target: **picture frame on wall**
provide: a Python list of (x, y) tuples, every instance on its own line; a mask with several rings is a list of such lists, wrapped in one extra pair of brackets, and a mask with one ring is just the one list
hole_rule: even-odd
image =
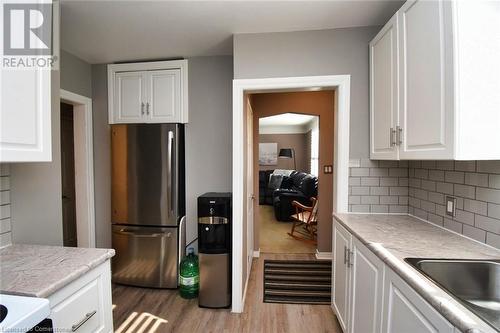
[(277, 165), (278, 163), (278, 144), (276, 143), (259, 143), (259, 165), (266, 166), (273, 165)]

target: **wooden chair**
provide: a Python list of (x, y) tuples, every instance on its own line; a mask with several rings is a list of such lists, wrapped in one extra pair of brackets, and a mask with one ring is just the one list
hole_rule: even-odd
[(292, 201), (292, 206), (294, 206), (296, 210), (296, 214), (292, 214), (293, 223), (291, 231), (287, 234), (298, 240), (309, 242), (316, 244), (317, 238), (317, 219), (318, 201), (315, 197), (311, 198), (312, 206), (306, 206), (296, 201)]

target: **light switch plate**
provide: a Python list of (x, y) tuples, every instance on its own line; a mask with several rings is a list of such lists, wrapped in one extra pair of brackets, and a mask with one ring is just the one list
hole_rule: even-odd
[(447, 196), (446, 199), (446, 215), (454, 217), (456, 214), (456, 199), (455, 197)]

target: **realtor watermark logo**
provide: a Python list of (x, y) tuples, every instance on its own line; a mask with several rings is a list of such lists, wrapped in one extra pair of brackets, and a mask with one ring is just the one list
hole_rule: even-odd
[(12, 69), (31, 69), (35, 68), (52, 69), (57, 62), (53, 52), (52, 19), (52, 3), (46, 1), (40, 2), (36, 2), (24, 3), (3, 1), (3, 44), (2, 67)]

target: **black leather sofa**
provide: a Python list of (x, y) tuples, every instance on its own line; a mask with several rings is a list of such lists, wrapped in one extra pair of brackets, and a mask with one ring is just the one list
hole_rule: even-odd
[(273, 205), (273, 193), (274, 189), (270, 188), (269, 185), (270, 177), (274, 170), (266, 170), (262, 171), (263, 170), (259, 171), (259, 205)]
[(318, 191), (318, 178), (308, 173), (294, 171), (289, 177), (284, 177), (281, 183), (281, 187), (273, 192), (273, 203), (275, 216), (278, 221), (291, 221), (290, 216), (295, 213), (295, 208), (291, 205), (294, 200), (306, 205), (311, 205), (310, 197), (317, 197)]

